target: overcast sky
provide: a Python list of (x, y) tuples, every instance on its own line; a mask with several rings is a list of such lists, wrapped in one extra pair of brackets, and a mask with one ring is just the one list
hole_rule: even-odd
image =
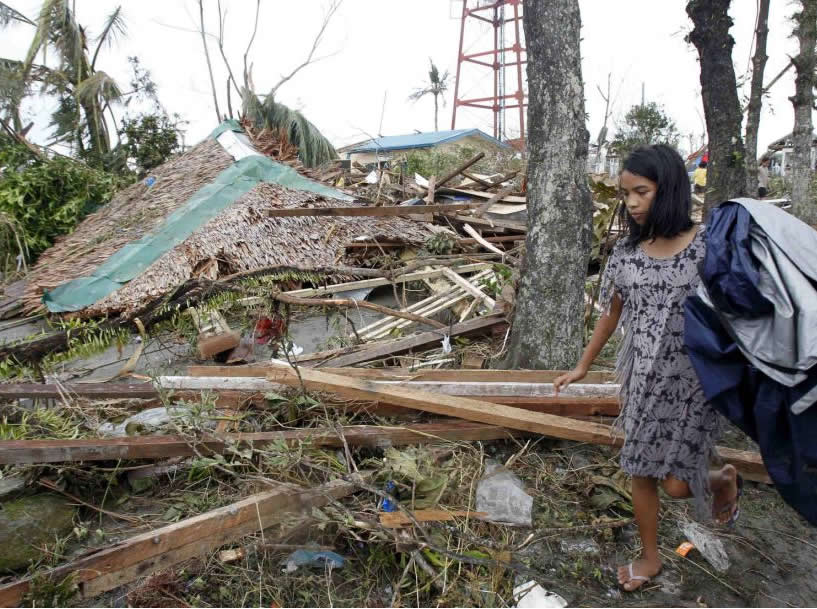
[[(327, 29), (317, 55), (323, 59), (303, 70), (280, 89), (277, 100), (301, 110), (337, 147), (379, 134), (391, 135), (434, 130), (432, 97), (408, 102), (409, 93), (426, 83), (429, 57), (452, 77), (446, 105), (440, 109), (440, 129), (450, 129), (462, 0), (345, 0)], [(611, 127), (622, 120), (628, 108), (640, 102), (643, 82), (647, 101), (661, 103), (684, 136), (680, 148), (689, 148), (688, 133), (699, 140), (704, 130), (697, 51), (683, 39), (692, 27), (684, 11), (686, 0), (580, 0), (583, 25), (581, 45), (589, 132), (595, 140), (603, 120), (604, 104), (596, 86), (605, 87), (610, 73), (614, 102)], [(96, 65), (126, 85), (129, 74), (127, 56), (136, 55), (152, 74), (165, 107), (188, 121), (186, 143), (195, 143), (207, 135), (217, 123), (198, 27), (198, 3), (192, 0), (75, 0), (79, 23), (87, 28), (91, 37), (97, 35), (106, 15), (122, 3), (129, 33), (111, 49), (103, 50)], [(250, 57), (256, 91), (264, 93), (306, 58), (327, 6), (327, 0), (262, 0), (258, 33)], [(759, 139), (760, 149), (792, 130), (793, 112), (788, 97), (794, 93), (794, 70), (790, 70), (775, 86), (764, 102)], [(798, 4), (789, 0), (772, 0), (766, 82), (779, 72), (798, 48), (791, 36), (791, 15)], [(227, 12), (225, 28), (226, 53), (239, 81), (244, 53), (252, 28), (255, 6), (253, 0), (221, 0)], [(739, 81), (749, 73), (756, 8), (756, 0), (732, 0), (734, 49), (733, 60)], [(22, 58), (31, 39), (32, 28), (23, 24), (5, 30), (0, 38), (0, 56)], [(479, 98), (493, 86), (489, 68), (463, 73), (462, 93)], [(465, 49), (474, 52), (492, 47), (491, 29), (469, 19)], [(456, 128), (476, 127), (492, 133), (491, 112), (460, 108)], [(210, 47), (222, 112), (226, 110), (226, 71), (213, 39)], [(39, 9), (40, 0), (7, 0), (8, 4), (34, 19)], [(28, 109), (29, 117), (38, 123), (32, 137), (43, 142), (43, 108), (33, 105)], [(205, 0), (207, 30), (217, 34), (216, 1)], [(516, 89), (516, 81), (508, 75), (508, 92)]]

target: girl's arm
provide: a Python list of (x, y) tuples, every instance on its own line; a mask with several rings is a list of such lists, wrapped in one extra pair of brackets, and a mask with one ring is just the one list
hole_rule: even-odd
[(620, 296), (616, 293), (613, 298), (609, 312), (602, 315), (597, 322), (590, 340), (579, 362), (573, 370), (558, 377), (554, 381), (554, 388), (557, 395), (560, 390), (585, 377), (591, 365), (616, 329), (621, 315), (622, 303)]

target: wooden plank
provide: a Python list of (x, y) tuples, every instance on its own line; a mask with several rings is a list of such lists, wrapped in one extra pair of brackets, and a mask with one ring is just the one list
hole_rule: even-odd
[[(361, 242), (355, 242), (347, 243), (344, 247), (348, 249), (363, 248), (390, 247), (406, 247), (405, 242), (380, 242), (376, 243), (372, 241), (365, 241)], [(509, 236), (491, 237), (484, 237), (483, 240), (493, 243), (501, 243), (525, 241), (525, 236), (521, 235), (507, 235)], [(461, 245), (474, 244), (478, 241), (473, 238), (460, 238), (454, 240)]]
[[(287, 295), (302, 297), (309, 297), (345, 291), (407, 282), (440, 277), (444, 271), (440, 268), (426, 271), (419, 271), (395, 277), (393, 279), (377, 278), (349, 282), (316, 288), (308, 288), (283, 292)], [(459, 273), (474, 272), (492, 268), (489, 263), (476, 263), (454, 267), (452, 268)]]
[[(385, 402), (446, 416), (450, 416), (564, 439), (603, 445), (622, 445), (624, 438), (621, 433), (608, 426), (588, 421), (581, 421), (473, 399), (444, 395), (398, 386), (382, 386), (369, 381), (328, 374), (318, 370), (300, 368), (300, 377), (305, 386), (313, 390), (333, 392), (348, 398)], [(726, 449), (719, 449), (727, 461), (731, 463), (749, 479), (755, 479), (763, 466), (760, 454)], [(285, 365), (267, 374), (269, 380), (299, 386), (300, 381), (294, 370)]]
[[(236, 433), (205, 436), (193, 443), (190, 438), (166, 435), (66, 440), (22, 440), (0, 441), (0, 465), (12, 464), (137, 459), (157, 459), (178, 456), (206, 455), (223, 453), (228, 446), (262, 446), (269, 443), (282, 442), (293, 445), (308, 441), (312, 446), (329, 447), (343, 447), (343, 442), (336, 429), (318, 428), (250, 433)], [(483, 441), (512, 438), (514, 434), (506, 429), (480, 423), (458, 420), (400, 426), (343, 426), (343, 435), (349, 445), (375, 447), (410, 444), (420, 444), (444, 440), (451, 441)]]
[[(492, 204), (500, 200), (504, 202), (516, 204), (523, 204), (527, 202), (526, 197), (509, 195), (516, 188), (512, 185), (497, 193), (493, 193), (482, 191), (468, 189), (452, 188), (448, 187), (440, 189), (440, 193), (461, 194), (482, 199), (493, 199)], [(502, 194), (502, 197), (497, 197), (497, 194)]]
[[(438, 394), (397, 385), (387, 385), (325, 373), (319, 370), (302, 368), (298, 371), (304, 384), (308, 389), (333, 393), (349, 398), (390, 403), (445, 416), (449, 416), (537, 433), (565, 439), (601, 444), (614, 445), (616, 440), (609, 427), (521, 409), (467, 398)], [(271, 381), (299, 387), (299, 378), (293, 369), (287, 366), (281, 366), (270, 371), (266, 377)]]
[(101, 400), (122, 398), (151, 399), (158, 397), (158, 393), (151, 382), (142, 382), (140, 383), (110, 383), (88, 384), (77, 383), (53, 384), (24, 383), (8, 384), (0, 384), (0, 399), (6, 400), (15, 399), (42, 399), (78, 396)]
[(500, 190), (493, 195), (474, 212), (474, 216), (481, 217), (496, 203), (501, 200), (507, 202), (514, 202), (509, 200), (520, 198), (524, 200), (518, 203), (526, 203), (526, 199), (523, 197), (513, 197), (509, 196), (515, 189), (514, 185), (510, 186)]
[(454, 203), (438, 205), (434, 204), (411, 206), (400, 206), (394, 205), (390, 206), (352, 207), (330, 207), (318, 208), (312, 207), (271, 209), (266, 212), (269, 217), (329, 216), (348, 217), (360, 217), (364, 216), (383, 217), (410, 216), (420, 214), (449, 213), (456, 213), (460, 211), (468, 210), (478, 207), (479, 203)]
[[(374, 368), (353, 368), (321, 367), (324, 372), (374, 380), (438, 381), (459, 382), (487, 382), (550, 383), (567, 371), (555, 370), (500, 370), (482, 369), (476, 370), (456, 369), (423, 370), (411, 371), (398, 367)], [(266, 377), (266, 373), (274, 366), (270, 364), (251, 364), (235, 366), (201, 365), (190, 365), (187, 370), (189, 376), (199, 377), (214, 376), (255, 377)], [(592, 383), (597, 384), (615, 382), (615, 373), (591, 370), (580, 383)]]
[(463, 224), (463, 230), (469, 234), (484, 248), (495, 253), (502, 255), (504, 255), (504, 252), (488, 242), (483, 240), (477, 231), (467, 223)]
[[(429, 331), (402, 339), (385, 345), (333, 358), (322, 363), (335, 367), (342, 367), (399, 354), (415, 349), (424, 349), (441, 342), (443, 337), (442, 331)], [(506, 323), (504, 316), (498, 315), (487, 315), (456, 324), (446, 333), (452, 337), (470, 334), (483, 333), (498, 325)]]
[(485, 293), (477, 286), (469, 282), (457, 273), (446, 268), (444, 271), (444, 276), (455, 284), (461, 287), (477, 299), (484, 301), (489, 311), (493, 309), (495, 305), (495, 300)]
[(473, 216), (460, 215), (456, 214), (444, 214), (450, 218), (459, 221), (488, 228), (507, 229), (523, 232), (527, 232), (527, 227), (524, 223), (507, 220), (491, 219), (477, 218)]
[[(607, 416), (612, 417), (620, 415), (620, 406), (616, 397), (530, 397), (505, 396), (493, 396), (484, 400), (497, 404), (501, 404), (535, 412), (541, 412), (554, 415), (570, 417)], [(363, 405), (358, 409), (383, 416), (405, 416), (416, 414), (415, 410), (383, 402), (371, 406)]]
[[(378, 386), (398, 386), (431, 393), (461, 396), (474, 396), (490, 400), (494, 396), (543, 397), (556, 397), (552, 383), (461, 382), (401, 380), (385, 380), (380, 379), (369, 381)], [(280, 391), (282, 384), (270, 382), (266, 378), (252, 377), (212, 377), (162, 376), (157, 378), (157, 386), (163, 390), (212, 391), (225, 390), (255, 392)], [(618, 395), (619, 386), (615, 384), (587, 384), (575, 383), (562, 390), (559, 396), (574, 397), (614, 397)], [(272, 366), (267, 371), (274, 372), (277, 368)]]
[[(102, 549), (93, 550), (91, 554), (46, 572), (45, 577), (57, 582), (73, 573), (78, 586), (80, 598), (90, 598), (146, 575), (158, 569), (162, 569), (197, 555), (209, 552), (232, 540), (278, 523), (285, 514), (304, 512), (310, 508), (326, 505), (332, 499), (341, 498), (355, 491), (356, 487), (352, 482), (334, 481), (312, 489), (300, 489), (288, 485), (251, 496), (243, 500), (182, 521), (143, 533)], [(33, 579), (26, 577), (16, 582), (0, 587), (0, 606), (7, 607), (19, 606)]]
[[(468, 517), (474, 519), (481, 519), (489, 515), (485, 512), (467, 511), (449, 511), (438, 509), (419, 509), (413, 511), (412, 514), (417, 521), (422, 522), (452, 521), (459, 517), (461, 518)], [(379, 518), (380, 522), (384, 527), (391, 528), (396, 528), (413, 525), (413, 521), (405, 514), (401, 512), (379, 512)]]

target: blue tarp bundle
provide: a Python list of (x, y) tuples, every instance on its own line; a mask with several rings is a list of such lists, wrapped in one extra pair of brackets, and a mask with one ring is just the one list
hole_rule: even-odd
[[(707, 228), (707, 253), (701, 268), (701, 291), (698, 296), (690, 297), (685, 304), (685, 344), (706, 396), (716, 409), (756, 441), (769, 474), (782, 498), (813, 525), (817, 524), (817, 407), (813, 407), (817, 380), (817, 366), (810, 363), (817, 354), (811, 352), (808, 322), (813, 314), (811, 289), (817, 289), (808, 261), (816, 253), (810, 246), (817, 237), (790, 222), (800, 222), (779, 209), (772, 213), (774, 222), (768, 223), (770, 212), (753, 201), (749, 203), (727, 202), (714, 211)], [(788, 368), (757, 356), (764, 351), (782, 353), (792, 348), (796, 351), (797, 363)], [(749, 211), (757, 212), (761, 223), (770, 228), (770, 237)], [(784, 233), (802, 238), (771, 239)], [(804, 247), (803, 239), (808, 241), (810, 251), (791, 250)], [(785, 281), (796, 270), (802, 272), (796, 279)], [(786, 331), (786, 323), (795, 330), (793, 335)], [(774, 256), (763, 256), (771, 250)]]

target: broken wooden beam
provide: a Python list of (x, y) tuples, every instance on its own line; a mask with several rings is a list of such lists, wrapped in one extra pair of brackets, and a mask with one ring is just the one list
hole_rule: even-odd
[(79, 396), (97, 400), (125, 398), (142, 399), (153, 399), (160, 396), (151, 382), (141, 382), (139, 383), (112, 383), (90, 384), (71, 383), (59, 384), (22, 383), (8, 384), (0, 384), (0, 400), (27, 399), (60, 399), (66, 397)]
[[(362, 241), (357, 241), (348, 243), (344, 246), (346, 249), (365, 248), (388, 247), (406, 247), (406, 243), (390, 241), (386, 242)], [(509, 236), (489, 237), (484, 237), (483, 240), (493, 243), (501, 243), (525, 241), (525, 236), (521, 235), (507, 235)], [(469, 245), (477, 243), (477, 240), (473, 238), (459, 238), (455, 240), (458, 245)]]
[(414, 521), (407, 515), (401, 512), (382, 512), (378, 513), (380, 524), (387, 528), (398, 528), (406, 526), (411, 526), (415, 521), (420, 522), (428, 522), (451, 521), (458, 517), (465, 518), (482, 519), (488, 516), (487, 512), (465, 511), (450, 511), (438, 509), (419, 509), (412, 511)]
[(523, 223), (507, 220), (477, 218), (473, 216), (469, 216), (456, 214), (443, 214), (454, 220), (480, 226), (487, 228), (514, 230), (520, 232), (527, 232), (527, 225)]
[[(299, 297), (311, 297), (340, 292), (407, 282), (438, 277), (443, 274), (442, 268), (407, 273), (390, 278), (378, 278), (362, 280), (313, 288), (308, 288), (283, 292), (287, 295)], [(453, 267), (458, 273), (474, 272), (492, 268), (490, 263), (475, 263)]]
[[(377, 379), (369, 381), (374, 385), (383, 387), (397, 386), (425, 392), (467, 397), (472, 396), (489, 400), (495, 396), (536, 397), (552, 397), (557, 400), (563, 397), (580, 397), (584, 398), (603, 397), (616, 398), (619, 392), (619, 385), (607, 384), (574, 383), (566, 388), (557, 396), (552, 383), (478, 382), (457, 382)], [(279, 391), (282, 384), (272, 382), (262, 377), (213, 377), (159, 376), (156, 381), (158, 388), (167, 391), (214, 391), (227, 390), (252, 392)], [(275, 372), (276, 366), (271, 366), (267, 372)]]
[[(93, 550), (90, 554), (38, 575), (57, 584), (69, 576), (73, 576), (79, 598), (87, 599), (188, 559), (205, 554), (235, 539), (279, 523), (285, 515), (306, 512), (348, 495), (358, 489), (353, 482), (336, 480), (315, 488), (302, 489), (283, 483), (273, 490), (253, 495), (241, 501), (140, 534), (107, 547)], [(34, 577), (27, 577), (0, 587), (0, 606), (8, 607), (20, 606), (26, 593), (30, 590)]]
[(451, 204), (433, 204), (412, 206), (408, 205), (403, 206), (395, 205), (385, 206), (325, 207), (321, 208), (313, 207), (271, 209), (267, 211), (268, 217), (330, 216), (353, 217), (372, 216), (383, 217), (410, 216), (420, 214), (451, 213), (473, 209), (479, 205), (478, 203), (453, 203)]
[[(315, 369), (300, 368), (298, 374), (288, 366), (282, 366), (268, 373), (267, 378), (271, 381), (297, 386), (303, 385), (311, 390), (328, 392), (354, 399), (385, 402), (441, 415), (465, 419), (558, 438), (603, 445), (621, 446), (624, 440), (623, 434), (610, 426), (511, 407), (473, 399), (427, 392), (400, 386), (383, 386), (370, 381), (329, 374)], [(719, 453), (749, 479), (766, 479), (767, 474), (759, 453), (718, 448)]]
[(222, 454), (230, 447), (259, 447), (271, 443), (284, 443), (294, 445), (304, 442), (320, 447), (342, 447), (344, 437), (349, 446), (383, 447), (410, 444), (420, 444), (441, 441), (485, 441), (510, 438), (517, 434), (496, 426), (459, 420), (397, 426), (348, 426), (342, 428), (343, 436), (334, 428), (311, 428), (281, 431), (208, 435), (195, 440), (186, 437), (165, 435), (65, 440), (20, 440), (0, 441), (0, 465), (15, 464), (118, 460), (123, 459), (161, 459), (167, 457)]
[(487, 315), (454, 325), (445, 331), (431, 331), (411, 336), (379, 346), (326, 360), (321, 364), (336, 367), (342, 367), (404, 353), (416, 349), (427, 349), (437, 343), (441, 343), (445, 334), (451, 337), (483, 333), (490, 331), (491, 329), (507, 322), (503, 315)]
[(477, 286), (473, 284), (454, 271), (446, 268), (444, 272), (445, 277), (479, 300), (484, 301), (489, 311), (493, 309), (495, 305), (495, 300), (485, 293)]
[[(474, 370), (454, 369), (421, 370), (413, 371), (398, 367), (370, 368), (352, 368), (322, 367), (321, 370), (328, 373), (375, 380), (434, 381), (463, 382), (505, 382), (528, 383), (551, 383), (559, 376), (568, 372), (559, 370), (508, 370), (486, 369)], [(266, 377), (267, 372), (274, 366), (270, 364), (251, 364), (235, 366), (203, 365), (192, 365), (187, 368), (188, 375), (196, 377), (218, 376), (249, 377)], [(586, 383), (601, 384), (615, 382), (615, 374), (611, 372), (597, 371), (590, 371), (582, 381), (573, 384)]]
[[(448, 173), (443, 175), (440, 179), (436, 181), (436, 187), (439, 188), (452, 179), (485, 157), (485, 152), (478, 152), (475, 156), (461, 164), (461, 165), (452, 170)], [(425, 188), (422, 191), (427, 192)]]
[(437, 328), (446, 328), (446, 325), (432, 319), (410, 312), (397, 310), (363, 300), (347, 299), (327, 299), (305, 298), (298, 297), (278, 292), (279, 293), (271, 293), (270, 297), (280, 302), (301, 306), (314, 306), (348, 308), (364, 308), (375, 311), (387, 316), (405, 319)]

